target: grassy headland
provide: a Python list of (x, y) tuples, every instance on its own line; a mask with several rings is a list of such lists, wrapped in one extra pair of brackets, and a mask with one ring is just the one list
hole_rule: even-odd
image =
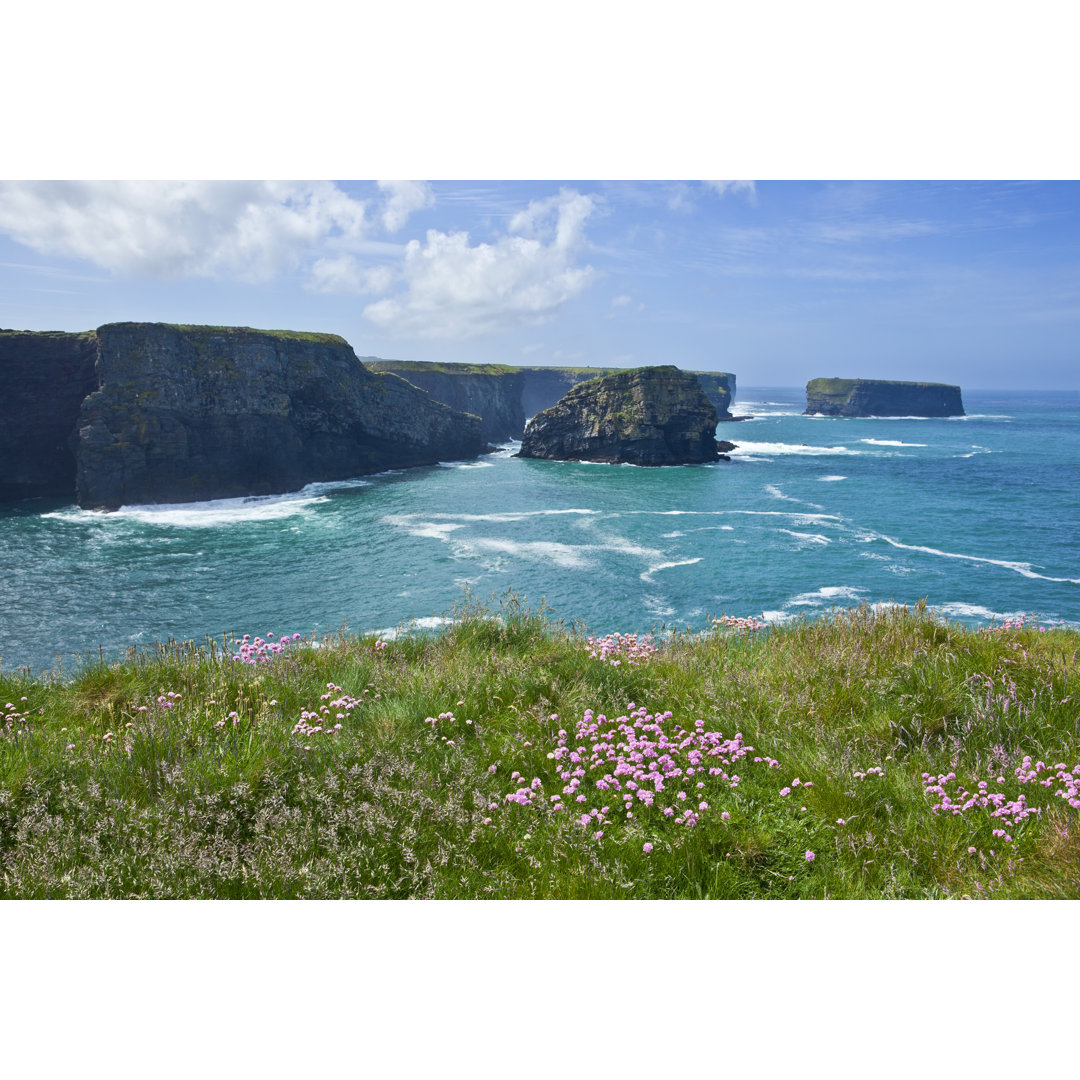
[(444, 633), (379, 642), (342, 633), (324, 641), (267, 639), (164, 645), (121, 663), (90, 665), (72, 679), (0, 676), (0, 898), (122, 897), (785, 898), (1080, 898), (1080, 697), (1074, 699), (1080, 633), (1021, 622), (974, 631), (944, 622), (922, 609), (855, 609), (762, 631), (751, 620), (717, 619), (709, 632), (650, 640), (588, 638), (508, 598), (497, 612), (467, 603)]

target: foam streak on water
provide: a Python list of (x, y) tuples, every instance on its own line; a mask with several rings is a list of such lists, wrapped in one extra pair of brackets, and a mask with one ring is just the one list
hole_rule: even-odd
[(0, 509), (0, 654), (4, 667), (50, 667), (59, 651), (69, 670), (77, 653), (96, 656), (99, 643), (111, 654), (167, 637), (202, 640), (204, 634), (333, 631), (343, 626), (394, 628), (405, 622), (434, 633), (461, 600), (464, 583), (482, 600), (514, 590), (595, 632), (646, 632), (657, 622), (704, 627), (710, 614), (762, 615), (775, 623), (861, 602), (913, 604), (924, 597), (947, 617), (975, 624), (1033, 611), (1048, 622), (1080, 620), (1080, 396), (964, 393), (969, 417), (956, 419), (851, 419), (803, 416), (800, 391), (751, 391), (734, 409), (758, 418), (722, 428), (719, 434), (740, 444), (730, 463), (675, 469), (616, 468), (515, 459), (511, 446), (478, 460), (320, 484), (286, 495), (169, 506), (128, 507), (114, 514), (84, 511), (58, 502), (28, 502)]

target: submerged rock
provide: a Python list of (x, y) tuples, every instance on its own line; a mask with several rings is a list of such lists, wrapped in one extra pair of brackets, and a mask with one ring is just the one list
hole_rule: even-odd
[(718, 461), (719, 453), (715, 432), (718, 421), (715, 406), (707, 399), (695, 375), (670, 365), (635, 369), (595, 379), (576, 386), (552, 407), (536, 414), (525, 429), (519, 457), (558, 460), (574, 460), (656, 466)]
[(804, 414), (853, 417), (892, 416), (943, 417), (965, 415), (959, 386), (935, 383), (861, 379), (818, 378), (808, 381), (806, 389), (807, 405)]

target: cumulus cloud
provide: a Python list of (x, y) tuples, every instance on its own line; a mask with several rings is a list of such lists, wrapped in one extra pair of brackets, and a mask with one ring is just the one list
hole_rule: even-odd
[[(380, 181), (381, 202), (369, 214), (369, 204), (346, 193), (332, 182), (214, 181), (54, 182), (0, 182), (0, 231), (39, 252), (84, 259), (113, 272), (164, 279), (233, 276), (246, 281), (265, 281), (282, 271), (302, 266), (325, 250), (362, 248), (374, 231), (399, 231), (412, 213), (432, 205), (435, 197), (426, 182)], [(313, 287), (383, 292), (390, 286), (385, 274), (365, 270), (347, 257), (330, 254), (311, 269)]]
[(380, 217), (383, 225), (387, 231), (393, 233), (402, 228), (413, 212), (434, 206), (435, 199), (430, 187), (426, 182), (404, 181), (378, 181), (378, 187), (388, 196), (382, 209)]
[(597, 207), (593, 197), (564, 188), (556, 196), (534, 201), (511, 218), (507, 233), (491, 243), (471, 243), (468, 233), (429, 230), (423, 243), (414, 239), (406, 246), (402, 274), (407, 286), (402, 292), (366, 306), (364, 313), (372, 322), (392, 332), (430, 337), (470, 337), (520, 322), (540, 323), (588, 286), (596, 274), (590, 266), (577, 266), (576, 257), (585, 244), (584, 225)]
[(613, 298), (610, 305), (614, 308), (616, 308), (627, 305), (631, 302), (631, 297), (627, 295), (620, 295)]
[(303, 254), (333, 238), (348, 240), (360, 237), (371, 227), (363, 204), (329, 182), (211, 181), (159, 182), (52, 181), (0, 183), (0, 229), (19, 242), (41, 252), (84, 259), (109, 270), (164, 279), (230, 275), (251, 281), (264, 280), (299, 262)]

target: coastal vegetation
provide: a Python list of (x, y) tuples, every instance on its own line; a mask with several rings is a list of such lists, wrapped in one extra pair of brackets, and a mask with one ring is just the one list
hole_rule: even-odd
[(73, 674), (0, 673), (0, 898), (150, 897), (285, 898), (1080, 898), (1080, 701), (1075, 695), (1080, 632), (1021, 619), (972, 631), (918, 607), (856, 608), (767, 628), (755, 619), (720, 616), (705, 629), (593, 638), (510, 595), (496, 607), (465, 599), (439, 634), (401, 633), (389, 641), (342, 632), (319, 640), (282, 632), (163, 644), (111, 664), (98, 657)]

